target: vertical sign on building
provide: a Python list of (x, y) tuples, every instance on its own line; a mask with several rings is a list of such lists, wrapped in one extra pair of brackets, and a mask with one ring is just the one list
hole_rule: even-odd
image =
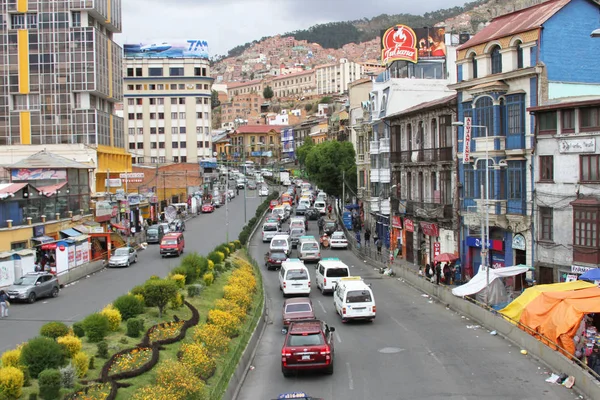
[(463, 152), (463, 163), (470, 163), (470, 148), (472, 128), (472, 117), (465, 117), (464, 122), (464, 136), (463, 145), (464, 143)]
[(434, 255), (434, 260), (439, 254), (440, 256), (441, 250), (441, 243), (439, 242), (435, 242), (433, 243)]

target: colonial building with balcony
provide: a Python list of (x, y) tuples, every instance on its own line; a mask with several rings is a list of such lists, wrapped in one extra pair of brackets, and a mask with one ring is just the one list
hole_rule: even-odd
[(305, 140), (310, 137), (310, 133), (312, 132), (313, 127), (317, 126), (320, 122), (320, 120), (315, 118), (316, 119), (307, 120), (295, 125), (292, 127), (293, 131), (293, 135), (294, 151), (295, 152), (297, 148), (303, 145)]
[(598, 236), (600, 221), (600, 182), (598, 144), (600, 136), (600, 97), (574, 98), (570, 97), (528, 109), (535, 116), (536, 126), (536, 145), (534, 158), (535, 182), (534, 212), (535, 218), (535, 264), (539, 284), (576, 280), (580, 274), (590, 269), (600, 267), (600, 240)]
[(457, 186), (456, 158), (454, 154), (455, 142), (452, 125), (456, 117), (456, 94), (436, 100), (420, 104), (385, 118), (391, 126), (391, 156), (392, 184), (395, 189), (391, 191), (393, 216), (392, 235), (399, 249), (401, 244), (401, 255), (409, 262), (422, 265), (433, 262), (435, 255), (442, 253), (458, 253), (458, 215), (456, 211), (459, 205), (456, 194)]
[[(532, 205), (536, 171), (532, 161), (534, 120), (525, 109), (549, 102), (556, 98), (574, 96), (582, 93), (600, 95), (600, 90), (597, 66), (600, 62), (600, 41), (590, 38), (590, 33), (597, 28), (599, 7), (596, 3), (586, 0), (551, 0), (540, 4), (495, 18), (484, 29), (458, 48), (457, 61), (458, 83), (449, 87), (458, 91), (458, 121), (471, 124), (470, 135), (465, 136), (465, 127), (458, 128), (458, 142), (461, 212), (462, 216), (461, 253), (464, 275), (473, 277), (481, 264), (481, 237), (485, 235), (489, 250), (486, 264), (496, 268), (520, 264), (533, 265), (536, 251), (534, 229), (536, 218)], [(569, 127), (574, 124), (573, 120), (567, 120)], [(489, 217), (489, 223), (481, 223)]]

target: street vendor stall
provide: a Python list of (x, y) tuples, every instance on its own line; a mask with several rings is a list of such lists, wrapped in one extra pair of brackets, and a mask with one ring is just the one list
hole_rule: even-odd
[(55, 274), (59, 276), (76, 267), (90, 262), (90, 237), (87, 235), (82, 235), (78, 236), (56, 242), (56, 270)]

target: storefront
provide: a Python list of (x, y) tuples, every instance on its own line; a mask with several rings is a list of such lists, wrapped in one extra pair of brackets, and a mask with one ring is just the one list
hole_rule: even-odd
[(403, 253), (402, 222), (400, 216), (392, 216), (392, 222), (391, 237), (390, 241), (391, 245), (390, 249), (395, 259), (403, 257)]
[(411, 263), (415, 263), (414, 248), (414, 222), (408, 218), (404, 218), (403, 223), (404, 223), (403, 236), (404, 234), (403, 241), (404, 244), (403, 249), (403, 253), (405, 254), (406, 260)]
[[(481, 255), (482, 242), (481, 238), (468, 236), (466, 240), (467, 251), (466, 258), (464, 265), (464, 273), (465, 277), (472, 277), (477, 273), (482, 262)], [(497, 263), (498, 267), (504, 266), (504, 242), (500, 240), (488, 240), (487, 247), (489, 250), (489, 261)], [(493, 266), (495, 264), (489, 264)]]
[[(433, 264), (434, 259), (436, 254), (435, 253), (436, 248), (439, 250), (439, 228), (437, 224), (423, 221), (419, 222), (420, 231), (422, 232), (424, 245), (422, 249), (423, 253), (423, 264)], [(438, 244), (437, 246), (434, 245), (434, 242)]]
[(559, 267), (559, 282), (569, 282), (578, 280), (579, 276), (595, 268), (593, 267), (589, 267), (574, 265), (570, 267)]
[(55, 246), (55, 257), (56, 263), (54, 273), (59, 277), (72, 269), (88, 263), (91, 261), (90, 252), (90, 235), (80, 235), (80, 236), (70, 238), (66, 240), (60, 240), (54, 244)]

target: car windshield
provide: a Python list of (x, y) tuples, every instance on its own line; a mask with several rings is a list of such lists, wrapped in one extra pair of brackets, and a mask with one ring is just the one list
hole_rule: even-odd
[(299, 303), (295, 304), (288, 304), (286, 307), (285, 312), (287, 313), (300, 312), (308, 312), (312, 311), (312, 309), (309, 303)]
[(302, 245), (302, 251), (318, 250), (318, 246), (317, 243), (306, 243)]
[(322, 333), (313, 333), (309, 334), (302, 334), (298, 335), (294, 334), (289, 336), (287, 345), (291, 347), (306, 346), (318, 346), (324, 344), (324, 339)]
[(343, 233), (339, 232), (340, 233), (333, 233), (332, 238), (335, 239), (345, 239), (345, 237)]
[(114, 255), (117, 256), (125, 256), (129, 254), (129, 249), (127, 248), (118, 248), (120, 249), (116, 249)]
[(37, 278), (38, 277), (24, 276), (15, 281), (14, 284), (14, 285), (23, 286), (31, 286), (36, 284)]
[(300, 203), (297, 208), (297, 210), (300, 209), (307, 209), (306, 205), (304, 203)]
[(347, 277), (349, 276), (349, 272), (347, 268), (331, 268), (327, 270), (325, 275), (328, 277), (336, 278), (341, 277)]
[(357, 290), (353, 291), (349, 291), (347, 295), (346, 302), (349, 303), (358, 303), (371, 302), (372, 300), (370, 292), (366, 290)]
[(276, 253), (271, 253), (270, 258), (276, 260), (283, 260), (287, 259), (287, 256), (284, 254), (286, 253), (274, 252)]
[(325, 222), (325, 227), (327, 228), (331, 228), (336, 226), (336, 223), (334, 222), (327, 222), (326, 224)]
[(286, 240), (278, 239), (280, 240), (273, 240), (272, 242), (272, 246), (283, 247), (281, 246), (286, 246), (287, 244)]
[(304, 230), (302, 229), (292, 229), (291, 231), (291, 235), (294, 236), (298, 236), (298, 237), (303, 235), (304, 234)]
[(177, 241), (175, 240), (163, 240), (162, 243), (162, 245), (176, 245), (177, 243)]
[(277, 226), (273, 225), (264, 225), (263, 227), (263, 231), (268, 231), (270, 232), (277, 231)]
[(297, 269), (299, 270), (289, 270), (287, 273), (287, 280), (307, 280), (308, 278), (308, 274), (306, 270), (302, 269)]
[(147, 230), (147, 234), (153, 235), (157, 235), (158, 233), (158, 229), (156, 228), (150, 228)]

